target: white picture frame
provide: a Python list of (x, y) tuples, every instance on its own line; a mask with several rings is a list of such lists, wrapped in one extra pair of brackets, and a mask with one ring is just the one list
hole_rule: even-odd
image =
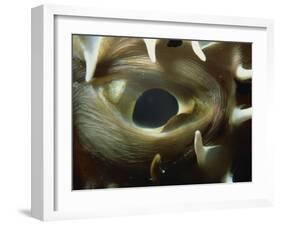
[[(79, 7), (44, 5), (32, 9), (32, 187), (32, 195), (31, 210), (32, 216), (42, 220), (47, 220), (122, 215), (149, 213), (182, 211), (198, 209), (244, 207), (266, 205), (271, 205), (273, 201), (273, 179), (269, 176), (272, 171), (273, 156), (273, 150), (268, 147), (270, 141), (266, 121), (268, 108), (260, 105), (266, 103), (270, 106), (270, 101), (263, 101), (270, 95), (272, 82), (273, 54), (273, 24), (271, 20), (247, 18), (206, 16), (145, 12), (126, 12), (114, 10), (102, 10)], [(70, 185), (71, 179), (71, 152), (71, 141), (59, 135), (65, 131), (68, 135), (71, 131), (71, 108), (70, 87), (71, 75), (69, 79), (64, 76), (70, 73), (71, 46), (68, 45), (71, 33), (76, 33), (148, 37), (163, 37), (210, 40), (233, 41), (249, 41), (254, 43), (253, 58), (255, 80), (253, 84), (253, 105), (254, 109), (253, 118), (253, 181), (248, 183), (192, 185), (140, 188), (110, 189), (78, 191), (73, 192)], [(95, 31), (87, 29), (91, 23), (97, 26)], [(57, 105), (62, 102), (66, 102), (63, 108)], [(193, 32), (185, 31), (188, 26)], [(62, 157), (66, 159), (65, 163), (61, 161)], [(64, 56), (62, 62), (60, 54)], [(172, 29), (163, 29), (167, 26)], [(124, 27), (113, 26), (117, 24)], [(217, 32), (212, 32), (214, 28)]]

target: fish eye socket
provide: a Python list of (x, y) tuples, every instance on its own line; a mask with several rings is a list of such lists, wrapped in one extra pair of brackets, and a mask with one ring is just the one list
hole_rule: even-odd
[(147, 90), (140, 95), (137, 100), (133, 112), (133, 122), (138, 126), (148, 128), (156, 128), (165, 125), (170, 118), (178, 113), (179, 107), (177, 100), (173, 95), (162, 89), (156, 88)]
[[(206, 72), (200, 67), (196, 65), (191, 65), (187, 68), (194, 68), (192, 73), (186, 73), (186, 69), (182, 68), (182, 64), (178, 64), (176, 68), (183, 69), (178, 72), (167, 73), (166, 71), (153, 71), (144, 65), (141, 72), (135, 71), (128, 72), (124, 70), (117, 75), (111, 77), (106, 84), (100, 83), (100, 93), (104, 98), (104, 104), (113, 107), (112, 115), (118, 122), (113, 123), (122, 125), (128, 130), (132, 129), (138, 133), (148, 133), (161, 136), (160, 133), (173, 133), (182, 129), (189, 131), (185, 134), (193, 133), (193, 128), (198, 125), (202, 125), (215, 113), (216, 109), (214, 102), (216, 102), (217, 94), (219, 88), (216, 84), (212, 89), (209, 89), (213, 81), (211, 77), (207, 77)], [(98, 78), (97, 80), (104, 78)]]

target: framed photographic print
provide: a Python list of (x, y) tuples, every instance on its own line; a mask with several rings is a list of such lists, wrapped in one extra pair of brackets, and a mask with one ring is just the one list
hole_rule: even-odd
[(106, 11), (74, 7), (45, 5), (32, 9), (32, 216), (44, 220), (85, 217), (105, 216), (211, 208), (266, 205), (272, 202), (272, 180), (270, 176), (272, 164), (272, 151), (269, 147), (267, 126), (266, 122), (272, 72), (272, 24), (270, 20), (259, 19), (167, 14), (163, 13)]

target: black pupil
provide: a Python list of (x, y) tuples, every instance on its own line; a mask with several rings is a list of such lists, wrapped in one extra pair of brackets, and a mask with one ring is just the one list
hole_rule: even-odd
[(167, 121), (173, 116), (177, 114), (178, 110), (178, 103), (175, 97), (166, 91), (161, 89), (151, 89), (146, 91), (140, 96), (136, 102), (133, 114), (133, 120), (136, 125), (147, 128), (156, 128), (166, 124)]

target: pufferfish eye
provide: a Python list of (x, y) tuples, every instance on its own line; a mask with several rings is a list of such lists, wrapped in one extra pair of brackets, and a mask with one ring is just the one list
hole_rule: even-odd
[[(208, 158), (206, 154), (210, 147), (217, 150), (223, 149), (222, 154), (227, 148), (223, 147), (222, 134), (230, 134), (236, 126), (251, 118), (251, 109), (240, 109), (237, 105), (236, 90), (237, 80), (244, 81), (243, 76), (249, 72), (245, 67), (245, 62), (249, 63), (249, 59), (243, 59), (243, 52), (249, 52), (249, 44), (233, 43), (202, 42), (182, 40), (151, 39), (73, 35), (73, 115), (74, 125), (81, 148), (85, 152), (90, 153), (91, 158), (117, 169), (127, 169), (126, 171), (150, 173), (152, 180), (156, 181), (155, 176), (160, 163), (165, 165), (176, 161), (187, 153), (195, 153), (198, 164), (203, 170), (212, 167), (215, 163), (206, 162)], [(220, 178), (229, 167), (222, 163), (219, 175)], [(223, 154), (227, 162), (231, 154)], [(202, 137), (204, 138), (204, 144), (209, 146), (203, 146)]]
[(146, 127), (151, 128), (156, 128), (161, 126), (167, 123), (170, 118), (178, 113), (178, 103), (176, 98), (168, 92), (158, 88), (150, 89), (144, 92), (137, 100), (135, 104), (133, 115), (133, 120), (135, 124)]

